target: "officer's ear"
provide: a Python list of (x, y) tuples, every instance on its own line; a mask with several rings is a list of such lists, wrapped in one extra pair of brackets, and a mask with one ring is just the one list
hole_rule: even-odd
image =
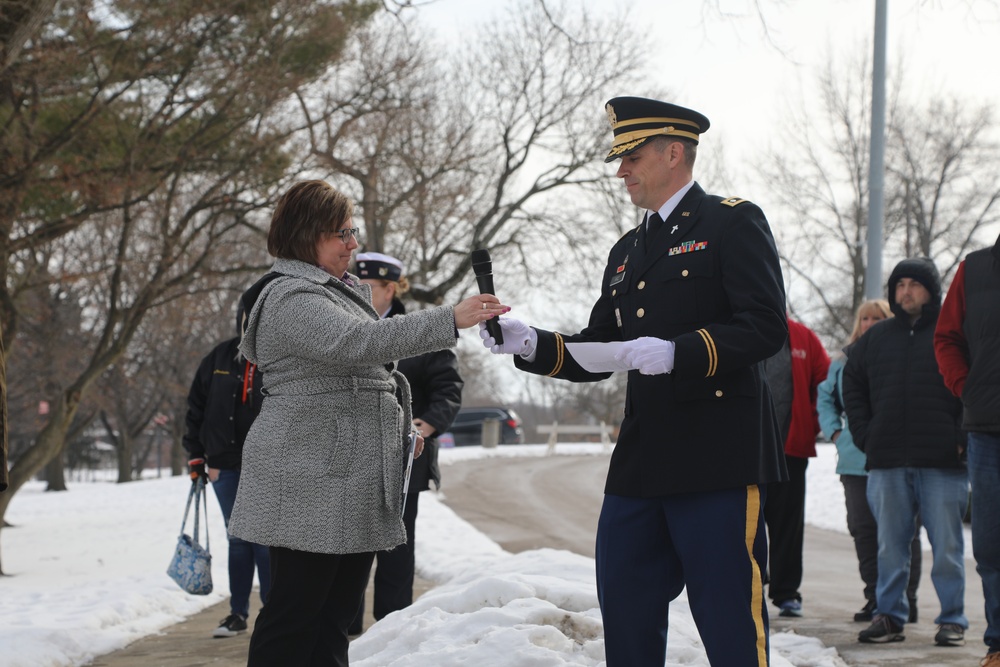
[(674, 141), (669, 144), (668, 151), (668, 160), (671, 167), (676, 167), (685, 160), (685, 151), (683, 143), (679, 141)]

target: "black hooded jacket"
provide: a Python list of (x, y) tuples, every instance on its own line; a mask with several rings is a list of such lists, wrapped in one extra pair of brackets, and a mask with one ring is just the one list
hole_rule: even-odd
[[(241, 339), (237, 336), (219, 344), (201, 361), (188, 394), (188, 407), (183, 445), (191, 459), (204, 458), (209, 468), (240, 469), (244, 442), (251, 425), (261, 409), (263, 380), (262, 372), (241, 356), (238, 347)], [(237, 329), (241, 330), (243, 310), (242, 303), (237, 312)]]
[[(917, 258), (902, 260), (894, 269), (888, 281), (888, 298), (896, 317), (878, 322), (852, 346), (844, 371), (844, 405), (856, 446), (866, 453), (868, 469), (907, 467), (952, 468), (964, 466), (960, 452), (964, 447), (964, 437), (960, 428), (962, 407), (960, 401), (948, 390), (938, 369), (933, 346), (934, 331), (942, 300), (940, 275), (930, 258)], [(895, 300), (895, 285), (905, 276), (918, 281), (930, 292), (931, 298), (923, 307), (920, 317), (911, 325), (909, 316)]]
[[(434, 481), (436, 487), (440, 486), (440, 475), (437, 436), (449, 429), (461, 404), (461, 394), (464, 383), (459, 373), (457, 357), (451, 349), (445, 349), (403, 359), (398, 362), (398, 369), (406, 378), (410, 385), (412, 401), (412, 414), (435, 427), (437, 432), (425, 441), (425, 452), (414, 460), (409, 489), (410, 494), (430, 489), (430, 481)], [(406, 307), (395, 297), (387, 317), (404, 314)]]

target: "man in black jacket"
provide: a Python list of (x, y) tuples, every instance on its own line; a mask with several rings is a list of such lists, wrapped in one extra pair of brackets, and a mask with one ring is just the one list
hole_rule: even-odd
[(940, 370), (948, 387), (964, 403), (963, 426), (968, 432), (968, 466), (971, 485), (972, 517), (972, 545), (984, 592), (987, 626), (983, 637), (989, 651), (982, 662), (983, 667), (1000, 667), (1000, 525), (1000, 237), (993, 246), (969, 254), (959, 267), (948, 293), (935, 332), (935, 350)]
[[(406, 543), (391, 550), (377, 552), (374, 585), (373, 615), (376, 620), (412, 604), (415, 558), (415, 528), (420, 491), (429, 490), (431, 481), (440, 488), (437, 436), (448, 430), (461, 404), (461, 394), (464, 383), (459, 375), (457, 358), (453, 350), (441, 350), (398, 361), (398, 369), (410, 384), (414, 427), (424, 437), (424, 451), (413, 463), (403, 516), (407, 537)], [(356, 275), (372, 287), (372, 306), (384, 318), (405, 314), (405, 308), (398, 297), (409, 290), (409, 283), (403, 272), (403, 265), (398, 259), (381, 253), (372, 252), (356, 254)], [(364, 599), (349, 634), (360, 634), (363, 629)]]
[(844, 402), (855, 443), (866, 454), (869, 471), (867, 497), (878, 526), (878, 580), (876, 594), (876, 614), (870, 627), (858, 634), (860, 643), (901, 642), (909, 611), (906, 591), (910, 562), (910, 546), (919, 514), (932, 545), (933, 563), (932, 579), (941, 605), (935, 642), (942, 646), (962, 646), (968, 622), (964, 612), (964, 541), (962, 525), (968, 498), (968, 480), (963, 458), (966, 441), (960, 427), (961, 403), (947, 390), (935, 359), (933, 337), (941, 305), (941, 280), (931, 259), (915, 258), (901, 261), (893, 270), (888, 282), (888, 298), (895, 317), (877, 323), (853, 345), (844, 370)]
[[(189, 467), (192, 479), (201, 476), (212, 483), (227, 527), (234, 504), (239, 483), (243, 445), (251, 425), (260, 411), (262, 397), (262, 375), (255, 366), (241, 356), (238, 349), (240, 340), (238, 336), (218, 344), (200, 363), (188, 395), (188, 409), (183, 444), (189, 455)], [(245, 632), (255, 568), (260, 582), (260, 598), (266, 603), (270, 585), (270, 563), (267, 547), (228, 535), (228, 566), (231, 597), (229, 614), (212, 633), (214, 637), (230, 637)], [(237, 330), (241, 328), (242, 310), (240, 306), (237, 316)]]

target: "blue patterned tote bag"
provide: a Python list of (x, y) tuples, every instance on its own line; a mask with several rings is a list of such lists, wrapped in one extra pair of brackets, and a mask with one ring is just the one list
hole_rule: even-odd
[[(188, 498), (180, 533), (173, 557), (166, 573), (186, 592), (197, 595), (206, 595), (212, 592), (213, 588), (211, 573), (211, 555), (209, 549), (207, 518), (207, 492), (203, 478), (198, 478), (192, 485)], [(199, 501), (203, 501), (205, 512), (205, 544), (203, 548), (199, 542)], [(194, 501), (194, 520), (193, 537), (183, 533), (192, 503)]]

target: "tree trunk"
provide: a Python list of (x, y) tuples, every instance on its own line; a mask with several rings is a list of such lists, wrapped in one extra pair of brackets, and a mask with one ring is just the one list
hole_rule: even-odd
[[(9, 486), (6, 492), (0, 494), (0, 526), (5, 525), (4, 516), (11, 500), (19, 489), (44, 467), (51, 459), (62, 451), (66, 439), (66, 435), (71, 425), (79, 403), (79, 396), (72, 395), (68, 398), (62, 395), (50, 413), (50, 418), (39, 434), (35, 444), (24, 453), (11, 468), (9, 478)], [(0, 575), (4, 574), (0, 559)], [(0, 528), (0, 537), (2, 537), (2, 528)]]
[(186, 469), (187, 453), (182, 444), (182, 437), (180, 433), (171, 433), (172, 442), (170, 452), (170, 464), (172, 476), (178, 476), (186, 473)]
[(121, 429), (117, 443), (118, 483), (123, 483), (133, 481), (132, 462), (134, 446), (134, 441), (130, 434), (124, 429)]
[(67, 491), (64, 470), (64, 458), (62, 448), (50, 461), (46, 466), (46, 479), (47, 483), (46, 492), (53, 491)]
[(0, 74), (6, 71), (11, 64), (16, 61), (24, 45), (38, 30), (44, 21), (53, 11), (56, 0), (22, 0), (18, 2), (5, 2), (3, 11), (0, 15), (0, 31), (3, 43), (0, 47)]

